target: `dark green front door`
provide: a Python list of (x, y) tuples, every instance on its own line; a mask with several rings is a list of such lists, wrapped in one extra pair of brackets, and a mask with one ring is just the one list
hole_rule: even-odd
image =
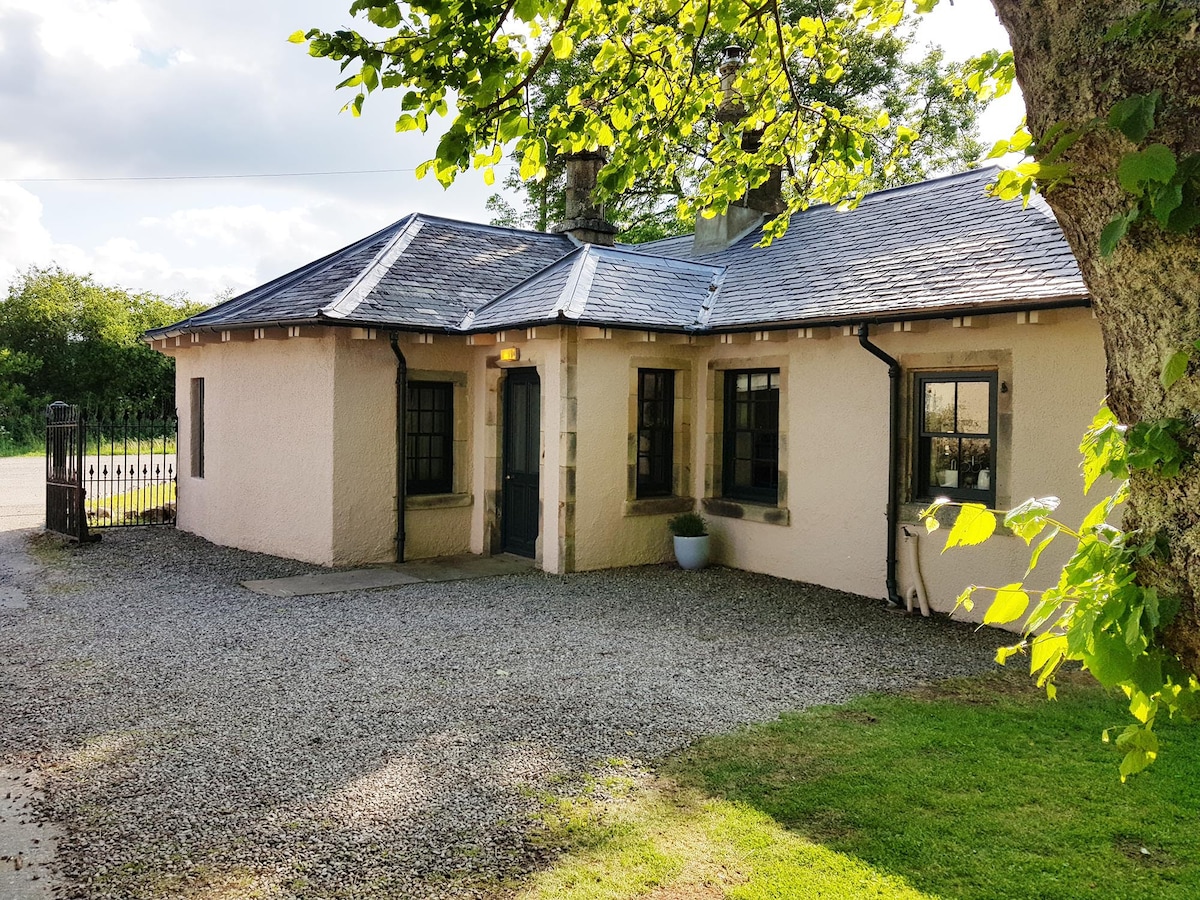
[(528, 557), (535, 556), (539, 517), (540, 430), (540, 381), (534, 368), (510, 369), (505, 381), (504, 398), (504, 418), (501, 544), (504, 551)]

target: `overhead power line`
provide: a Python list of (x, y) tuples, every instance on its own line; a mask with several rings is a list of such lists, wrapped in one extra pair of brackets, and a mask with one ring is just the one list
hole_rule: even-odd
[(206, 174), (176, 175), (87, 177), (56, 177), (10, 178), (0, 179), (2, 181), (17, 183), (75, 183), (173, 181), (239, 179), (285, 178), (314, 177), (377, 174), (406, 173), (414, 172), (415, 168), (389, 168), (385, 169), (274, 173)]

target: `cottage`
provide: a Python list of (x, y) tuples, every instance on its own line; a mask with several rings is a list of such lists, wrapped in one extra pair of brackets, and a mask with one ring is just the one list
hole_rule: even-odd
[[(670, 556), (666, 519), (694, 507), (710, 518), (717, 563), (895, 600), (918, 576), (902, 546), (921, 506), (940, 494), (1002, 507), (1036, 494), (1060, 493), (1068, 516), (1084, 511), (1076, 446), (1104, 391), (1104, 353), (1079, 270), (1050, 211), (1038, 197), (1026, 207), (985, 197), (992, 170), (977, 170), (872, 194), (852, 213), (818, 206), (792, 216), (786, 237), (758, 249), (758, 229), (776, 199), (752, 195), (721, 217), (699, 220), (696, 235), (635, 246), (617, 246), (587, 190), (575, 189), (562, 231), (544, 234), (415, 215), (206, 312), (146, 336), (155, 348), (176, 358), (180, 422), (179, 527), (224, 544), (332, 565), (505, 552), (526, 555), (554, 573), (662, 562)], [(1006, 584), (1024, 571), (1024, 542), (1003, 536), (980, 548), (940, 555), (940, 540), (921, 544), (918, 563), (933, 606), (946, 610), (967, 581)], [(576, 189), (595, 162), (573, 159)]]

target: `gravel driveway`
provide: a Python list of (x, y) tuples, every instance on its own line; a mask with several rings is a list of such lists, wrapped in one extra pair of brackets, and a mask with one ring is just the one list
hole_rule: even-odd
[(659, 566), (570, 576), (524, 575), (283, 600), (250, 594), (237, 581), (313, 571), (307, 565), (226, 549), (166, 528), (107, 533), (101, 543), (52, 554), (37, 577), (23, 576), (29, 609), (0, 616), (0, 762), (31, 762), (42, 771), (47, 794), (41, 812), (65, 828), (59, 851), (66, 897), (105, 897), (431, 897), (506, 896), (522, 875), (547, 862), (536, 841), (536, 816), (546, 795), (577, 790), (582, 776), (614, 757), (647, 762), (700, 736), (801, 707), (988, 668), (1003, 635), (885, 612), (877, 602), (831, 590), (720, 569), (694, 574)]

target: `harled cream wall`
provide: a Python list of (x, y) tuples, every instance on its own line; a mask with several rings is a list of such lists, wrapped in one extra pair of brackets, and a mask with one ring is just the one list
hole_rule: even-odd
[[(629, 420), (637, 366), (675, 368), (687, 387), (677, 390), (676, 405), (687, 409), (692, 447), (690, 495), (701, 500), (712, 535), (716, 562), (882, 598), (885, 584), (889, 377), (886, 365), (860, 347), (857, 338), (829, 328), (808, 339), (788, 334), (699, 339), (691, 344), (652, 342), (625, 334), (579, 341), (576, 568), (586, 569), (657, 562), (670, 557), (666, 523), (670, 513), (631, 515)], [(943, 319), (897, 334), (889, 324), (871, 334), (875, 343), (900, 359), (904, 372), (905, 459), (900, 479), (902, 500), (910, 501), (911, 374), (918, 369), (996, 368), (1007, 389), (999, 403), (1000, 458), (996, 483), (999, 504), (1016, 503), (1031, 495), (1061, 494), (1065, 516), (1079, 517), (1084, 510), (1076, 447), (1104, 391), (1104, 361), (1098, 327), (1086, 309), (1039, 314), (1040, 324), (1018, 324), (1017, 314), (991, 316), (960, 328)], [(784, 381), (781, 411), (781, 512), (719, 501), (720, 403), (723, 369), (779, 367)], [(999, 536), (984, 547), (940, 554), (941, 536), (921, 539), (921, 569), (934, 607), (947, 612), (966, 583), (1003, 584), (1020, 578), (1028, 558), (1024, 543), (1011, 535)], [(901, 550), (900, 587), (911, 581)], [(910, 521), (921, 504), (906, 502), (902, 508)]]
[[(1003, 412), (1006, 398), (1011, 412), (1008, 466), (996, 483), (998, 505), (1005, 509), (1028, 498), (1055, 495), (1063, 500), (1058, 512), (1066, 521), (1078, 523), (1099, 497), (1099, 486), (1091, 499), (1083, 495), (1078, 444), (1105, 394), (1105, 359), (1098, 325), (1088, 310), (1066, 310), (1039, 314), (1043, 324), (1017, 324), (1017, 315), (988, 317), (986, 329), (972, 332), (971, 345), (980, 351), (1011, 348), (1011, 379), (1007, 380), (1008, 394), (1001, 396), (1001, 429), (1005, 427)], [(942, 611), (951, 611), (958, 594), (969, 584), (1000, 586), (1021, 580), (1029, 559), (1029, 549), (1022, 540), (1004, 531), (980, 547), (958, 548), (942, 553), (946, 530), (925, 537), (923, 525), (908, 530), (921, 535), (919, 565), (933, 606)], [(907, 369), (928, 364), (928, 353), (937, 361), (962, 359), (958, 329), (931, 329), (910, 346), (907, 334), (879, 340), (880, 345), (899, 357)], [(1028, 584), (1042, 588), (1055, 580), (1068, 549), (1064, 541), (1047, 552)], [(910, 587), (912, 578), (901, 543), (900, 587)], [(978, 621), (987, 603), (980, 603), (972, 614), (960, 610), (958, 616)], [(906, 508), (911, 522), (915, 507)]]
[(386, 340), (354, 340), (349, 329), (333, 331), (335, 343), (334, 401), (332, 410), (333, 446), (333, 477), (332, 496), (333, 538), (332, 561), (335, 565), (390, 562), (395, 561), (396, 431), (396, 360)]
[[(176, 358), (180, 428), (179, 527), (221, 544), (327, 565), (391, 562), (396, 559), (396, 359), (385, 336), (359, 341), (350, 329), (313, 329), (308, 336), (287, 338), (276, 328), (271, 339), (253, 340), (251, 332), (232, 332), (233, 339), (223, 343), (218, 334), (202, 335), (198, 344), (187, 336), (158, 347)], [(440, 340), (404, 335), (401, 342), (412, 378), (455, 381), (455, 482), (453, 495), (408, 498), (406, 559), (421, 559), (470, 551), (473, 505), (471, 446), (473, 350), (460, 338)], [(190, 379), (205, 378), (205, 477), (190, 477)]]
[[(333, 563), (333, 447), (329, 424), (333, 417), (335, 346), (332, 336), (220, 343), (218, 335), (204, 335), (205, 343), (185, 346), (175, 352), (179, 426), (178, 526), (216, 543), (323, 564)], [(205, 379), (204, 418), (204, 478), (191, 478), (191, 378)]]

